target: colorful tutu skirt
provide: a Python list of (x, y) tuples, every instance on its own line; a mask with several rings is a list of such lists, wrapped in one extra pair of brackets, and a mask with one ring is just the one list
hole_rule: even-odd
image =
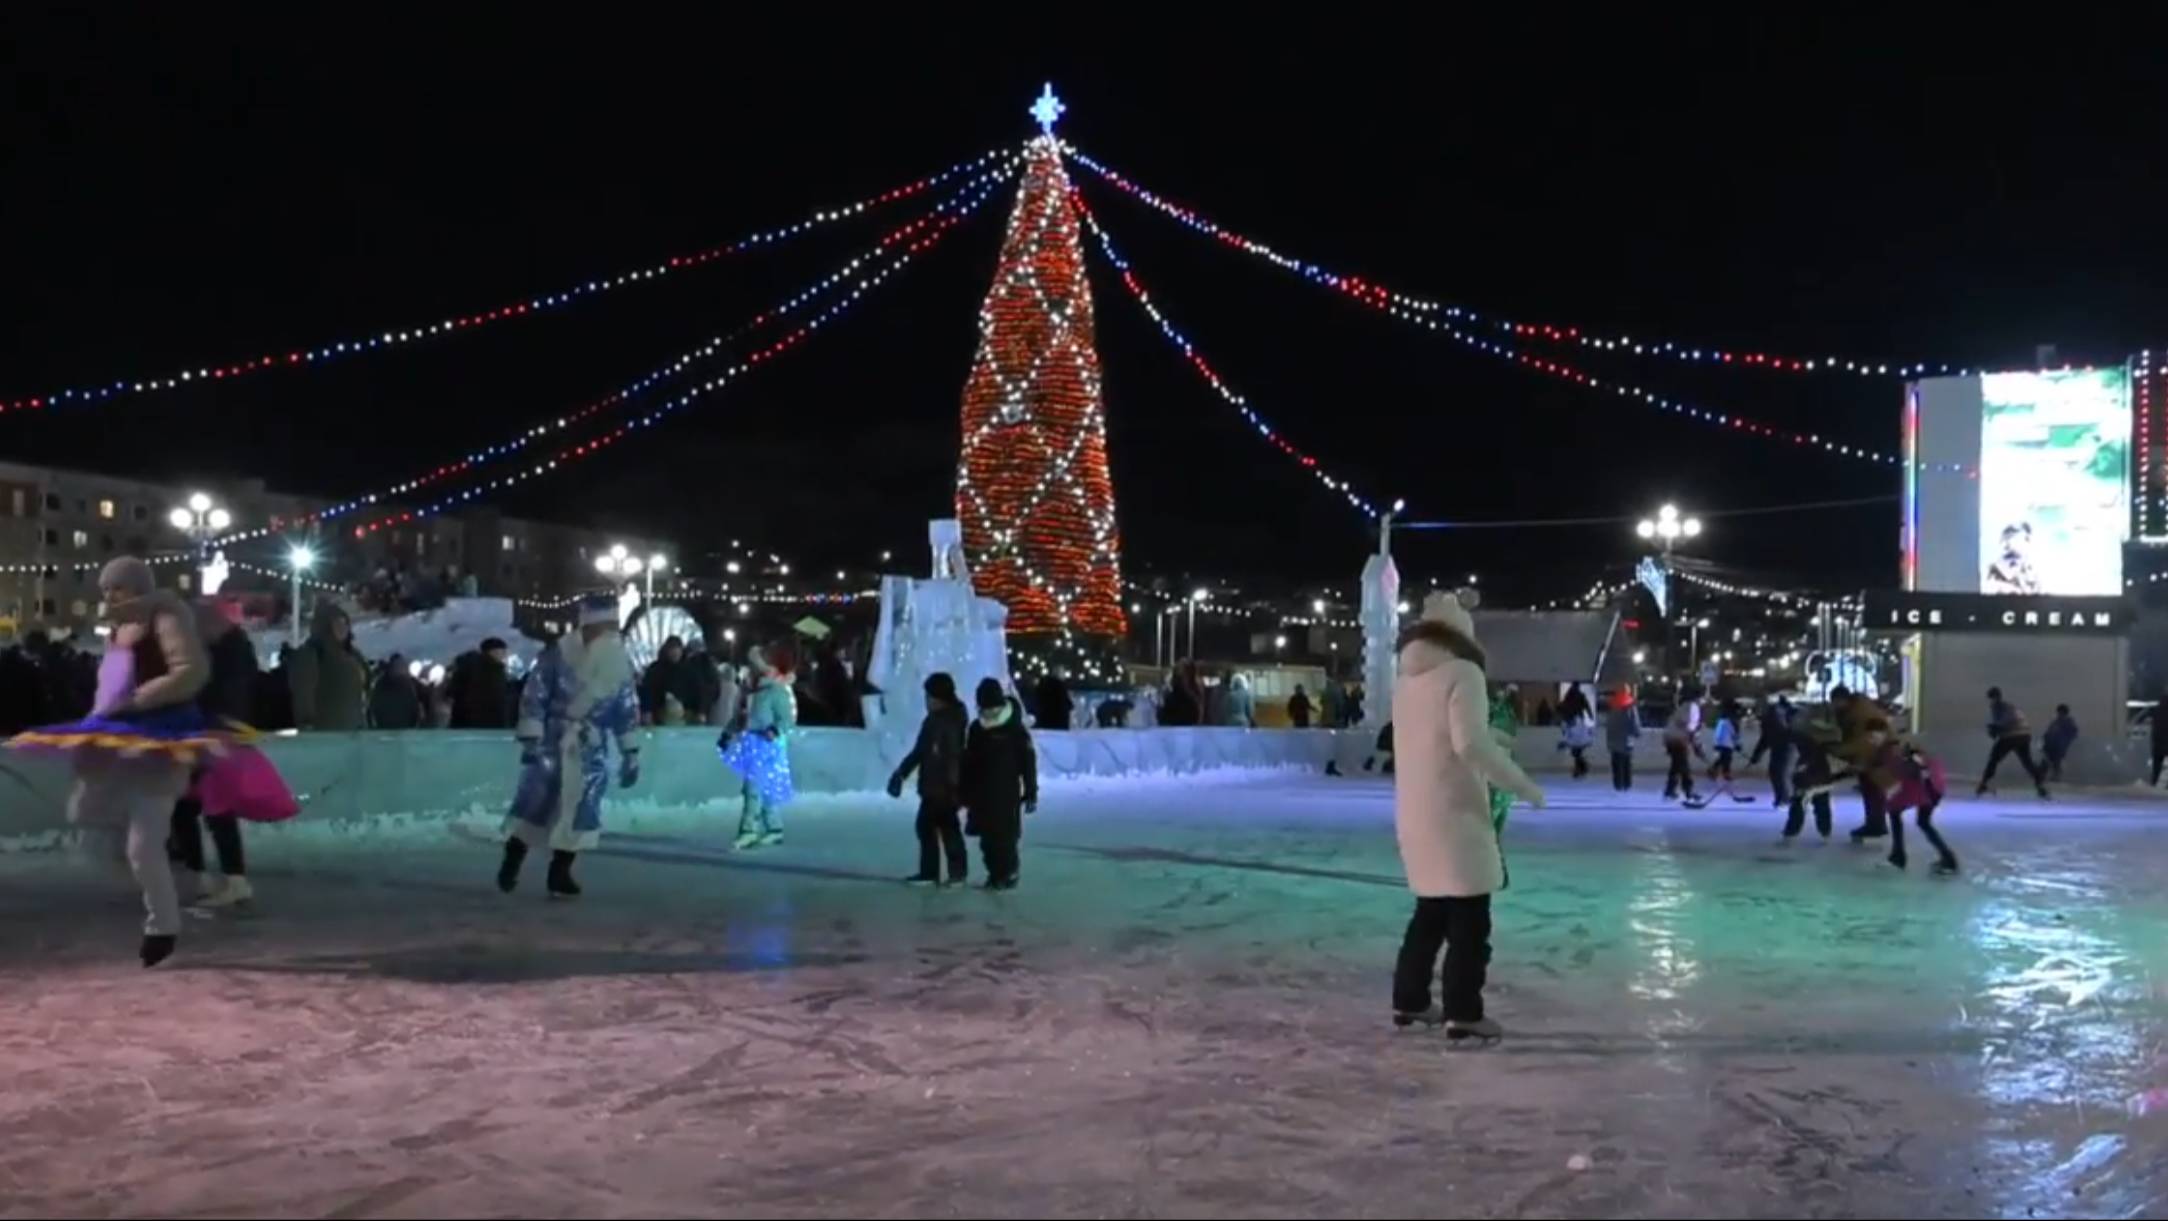
[(191, 793), (207, 816), (232, 815), (253, 822), (278, 822), (299, 814), (300, 804), (270, 760), (256, 747), (235, 743), (224, 753), (211, 759), (197, 775)]
[(781, 807), (793, 799), (795, 790), (787, 748), (782, 740), (759, 733), (739, 733), (718, 748), (722, 761), (744, 778), (747, 786), (770, 808)]
[(112, 759), (166, 759), (193, 768), (255, 738), (252, 729), (213, 728), (192, 703), (124, 718), (96, 715), (71, 723), (34, 728), (11, 737), (3, 744), (9, 748), (40, 754), (66, 756), (80, 761), (97, 757)]

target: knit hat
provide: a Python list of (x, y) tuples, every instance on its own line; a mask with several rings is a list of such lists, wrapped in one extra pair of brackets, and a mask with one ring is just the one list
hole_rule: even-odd
[(614, 627), (618, 625), (619, 606), (615, 596), (607, 594), (596, 594), (583, 597), (577, 605), (576, 622), (579, 628), (598, 624)]
[(1427, 621), (1440, 623), (1471, 640), (1475, 639), (1475, 627), (1469, 609), (1479, 604), (1480, 599), (1474, 590), (1462, 590), (1455, 593), (1437, 592), (1427, 596), (1423, 604), (1421, 618)]
[(1009, 699), (997, 679), (989, 677), (981, 680), (975, 690), (975, 702), (979, 709), (992, 709), (1004, 706)]
[(756, 671), (771, 670), (779, 675), (791, 675), (795, 673), (798, 658), (795, 646), (789, 640), (778, 640), (768, 644), (755, 646), (748, 651), (748, 661)]
[(959, 702), (953, 677), (945, 672), (937, 672), (928, 676), (923, 683), (923, 689), (926, 695), (937, 698), (953, 704)]
[(149, 595), (155, 587), (155, 580), (149, 565), (141, 559), (133, 556), (120, 556), (111, 560), (102, 568), (98, 580), (100, 590), (124, 594), (130, 597), (141, 597)]

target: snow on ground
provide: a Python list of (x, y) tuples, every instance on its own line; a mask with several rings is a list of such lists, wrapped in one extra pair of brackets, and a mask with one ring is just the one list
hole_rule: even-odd
[(1944, 821), (1969, 870), (1956, 882), (1894, 872), (1870, 849), (1808, 843), (1781, 850), (1766, 805), (1690, 811), (1558, 781), (1551, 811), (1518, 813), (1509, 829), (1514, 887), (1498, 900), (1492, 1007), (1513, 1033), (1500, 1048), (1468, 1052), (1389, 1027), (1387, 977), (1405, 910), (1382, 781), (1279, 774), (1056, 786), (1027, 833), (1023, 890), (1006, 895), (909, 891), (911, 806), (872, 796), (805, 800), (785, 848), (741, 858), (721, 852), (725, 821), (650, 814), (582, 861), (585, 900), (549, 905), (534, 867), (516, 897), (497, 895), (489, 820), (341, 832), (307, 826), (255, 836), (258, 913), (195, 924), (169, 970), (135, 969), (133, 897), (105, 876), (48, 853), (0, 860), (0, 1215), (443, 1216), (2158, 1216), (2168, 1211), (2168, 1117), (2132, 1100), (2167, 1085), (2168, 815), (2115, 798), (1952, 804)]

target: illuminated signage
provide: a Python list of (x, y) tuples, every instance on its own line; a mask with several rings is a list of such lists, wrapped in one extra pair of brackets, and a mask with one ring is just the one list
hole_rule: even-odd
[(2129, 629), (2132, 606), (2123, 598), (1946, 594), (1905, 591), (1870, 591), (1864, 600), (1863, 626), (1871, 630), (1921, 630), (2018, 632), (2037, 634), (2115, 635)]

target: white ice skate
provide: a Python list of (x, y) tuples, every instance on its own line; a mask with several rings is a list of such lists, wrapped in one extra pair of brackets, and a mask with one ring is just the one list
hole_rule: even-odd
[(192, 906), (204, 910), (214, 910), (251, 905), (253, 900), (252, 886), (247, 876), (227, 876), (221, 875), (216, 883), (208, 887)]
[(1473, 1022), (1447, 1022), (1446, 1033), (1450, 1045), (1456, 1047), (1486, 1047), (1495, 1045), (1502, 1039), (1504, 1032), (1502, 1026), (1493, 1019), (1486, 1018)]
[(733, 850), (741, 852), (750, 850), (761, 845), (764, 837), (760, 832), (749, 830), (739, 832), (733, 844)]

